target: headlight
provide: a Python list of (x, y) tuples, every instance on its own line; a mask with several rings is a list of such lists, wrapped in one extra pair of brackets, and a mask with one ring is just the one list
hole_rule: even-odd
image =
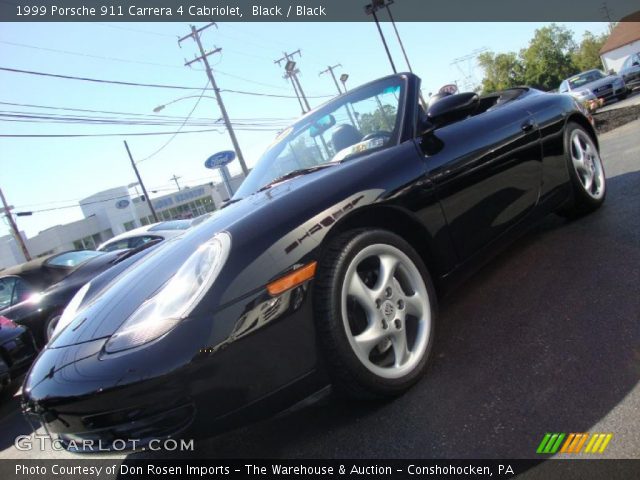
[(581, 90), (575, 93), (579, 97), (586, 97), (592, 95), (592, 93), (590, 90), (586, 89), (585, 90)]
[(77, 311), (85, 296), (89, 289), (91, 284), (87, 283), (77, 292), (68, 304), (53, 331), (52, 338), (67, 327), (73, 320), (76, 316)]
[(199, 247), (186, 261), (171, 279), (150, 298), (143, 303), (121, 326), (111, 337), (105, 346), (105, 350), (109, 353), (113, 353), (142, 345), (160, 337), (172, 329), (183, 319), (189, 315), (215, 280), (226, 260), (230, 249), (231, 239), (228, 233), (220, 233)]

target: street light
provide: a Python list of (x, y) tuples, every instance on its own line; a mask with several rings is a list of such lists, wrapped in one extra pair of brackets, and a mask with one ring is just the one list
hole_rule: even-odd
[(345, 92), (347, 91), (346, 83), (349, 77), (349, 75), (347, 74), (342, 74), (339, 79), (343, 85)]
[[(204, 95), (203, 96), (195, 95), (191, 95), (189, 96), (181, 97), (177, 99), (171, 101), (165, 104), (157, 106), (153, 110), (154, 113), (157, 113), (161, 111), (166, 107), (179, 101), (187, 99), (196, 98), (207, 98), (216, 100), (216, 98), (212, 96), (208, 96)], [(216, 120), (219, 121), (220, 119)]]

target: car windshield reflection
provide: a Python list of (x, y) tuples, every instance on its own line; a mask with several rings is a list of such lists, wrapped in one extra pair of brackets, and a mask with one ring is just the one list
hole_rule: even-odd
[(396, 76), (371, 84), (338, 97), (281, 133), (262, 156), (255, 167), (236, 193), (234, 199), (246, 197), (274, 183), (278, 179), (292, 178), (291, 172), (309, 173), (316, 170), (318, 166), (340, 161), (357, 154), (392, 145), (397, 142), (399, 119), (400, 102), (404, 87), (403, 81)]

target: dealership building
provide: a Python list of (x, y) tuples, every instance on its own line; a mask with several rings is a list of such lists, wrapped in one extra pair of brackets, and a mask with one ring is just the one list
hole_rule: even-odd
[[(30, 254), (34, 258), (67, 250), (84, 249), (95, 249), (102, 243), (114, 236), (154, 222), (152, 213), (146, 198), (137, 192), (132, 193), (130, 187), (122, 186), (99, 192), (78, 202), (84, 218), (67, 224), (53, 226), (30, 238), (23, 236)], [(193, 218), (217, 210), (229, 197), (225, 186), (220, 183), (208, 183), (197, 186), (186, 187), (174, 193), (152, 198), (151, 202), (160, 221), (185, 218)], [(26, 261), (14, 238), (10, 234), (0, 238), (0, 270)], [(230, 179), (232, 188), (235, 192), (244, 178), (241, 174)]]

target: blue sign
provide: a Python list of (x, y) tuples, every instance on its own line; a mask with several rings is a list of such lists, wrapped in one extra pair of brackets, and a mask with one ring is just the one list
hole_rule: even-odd
[(204, 164), (206, 168), (213, 169), (219, 168), (225, 166), (236, 158), (236, 155), (234, 151), (222, 151), (213, 155), (206, 160)]
[(117, 209), (124, 209), (128, 207), (130, 203), (131, 202), (127, 199), (122, 199), (118, 201), (117, 201), (115, 205)]

